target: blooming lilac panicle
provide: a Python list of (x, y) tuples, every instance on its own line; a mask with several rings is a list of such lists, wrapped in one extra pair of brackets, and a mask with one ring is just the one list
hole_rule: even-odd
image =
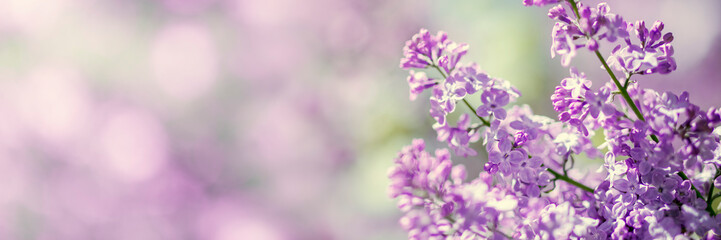
[(560, 21), (555, 24), (551, 35), (552, 39), (551, 52), (552, 58), (559, 54), (561, 57), (561, 62), (563, 66), (569, 66), (571, 59), (576, 55), (577, 49), (586, 48), (591, 51), (595, 51), (599, 49), (600, 41), (605, 40), (612, 43), (619, 39), (627, 39), (629, 35), (626, 21), (619, 15), (611, 13), (608, 4), (604, 3), (600, 3), (597, 7), (593, 8), (577, 2), (579, 16), (573, 12), (570, 17), (563, 5), (558, 5), (550, 9), (548, 15), (550, 18)]
[(672, 33), (661, 34), (664, 27), (664, 23), (660, 21), (656, 21), (650, 30), (647, 29), (644, 21), (636, 21), (638, 22), (626, 24), (629, 32), (634, 32), (640, 44), (633, 44), (629, 36), (625, 38), (625, 45), (617, 45), (608, 59), (608, 64), (617, 70), (632, 74), (650, 74), (654, 73), (667, 74), (676, 70), (677, 66), (674, 57), (673, 59), (674, 51), (673, 47), (670, 43), (674, 40)]
[(421, 29), (419, 33), (413, 36), (411, 40), (407, 41), (403, 50), (404, 56), (400, 62), (400, 67), (404, 69), (417, 68), (426, 68), (430, 66), (439, 66), (446, 70), (446, 73), (450, 73), (459, 61), (468, 51), (468, 45), (464, 43), (459, 44), (449, 40), (445, 32), (438, 32), (435, 36), (431, 35), (429, 31), (425, 29)]
[(580, 106), (582, 97), (585, 96), (586, 91), (590, 90), (591, 85), (591, 81), (586, 79), (584, 73), (579, 73), (574, 67), (570, 67), (570, 78), (565, 78), (561, 81), (561, 85), (557, 87), (551, 98), (554, 108), (558, 112), (564, 112), (567, 108), (570, 110), (570, 114), (574, 114), (579, 113), (581, 109)]
[(457, 102), (469, 95), (481, 92), (481, 100), (483, 104), (476, 111), (479, 116), (483, 117), (492, 116), (502, 119), (506, 116), (503, 107), (520, 96), (518, 90), (502, 79), (491, 78), (474, 63), (463, 65), (459, 64), (460, 59), (467, 53), (468, 45), (463, 43), (458, 44), (448, 39), (446, 34), (441, 32), (433, 36), (424, 28), (410, 40), (407, 41), (404, 50), (404, 56), (401, 60), (401, 67), (406, 69), (411, 68), (426, 68), (431, 67), (439, 72), (445, 79), (436, 80), (432, 78), (428, 78), (425, 72), (416, 72), (411, 70), (408, 79), (411, 101), (426, 89), (431, 88), (430, 107), (430, 115), (435, 119), (437, 123), (435, 128), (443, 133), (439, 135), (439, 139), (448, 140), (460, 140), (465, 143), (451, 143), (452, 148), (459, 154), (464, 156), (475, 155), (475, 151), (459, 146), (466, 145), (466, 140), (449, 138), (452, 127), (448, 126), (446, 116), (455, 110)]
[(600, 123), (588, 125), (599, 127), (611, 120), (615, 120), (617, 116), (622, 115), (612, 103), (611, 93), (614, 89), (610, 84), (602, 87), (597, 91), (591, 91), (590, 87), (591, 83), (586, 79), (583, 73), (579, 73), (573, 68), (571, 68), (571, 77), (563, 79), (560, 86), (556, 87), (555, 93), (551, 96), (551, 100), (554, 105), (554, 109), (559, 113), (559, 120), (575, 127), (586, 136), (589, 134), (586, 122), (589, 116)]
[[(431, 89), (430, 114), (436, 121), (437, 140), (447, 143), (456, 156), (468, 157), (478, 155), (471, 145), (482, 137), (488, 158), (479, 177), (465, 182), (467, 172), (463, 165), (452, 166), (450, 150), (440, 149), (433, 155), (425, 151), (425, 143), (419, 138), (401, 151), (389, 173), (391, 197), (398, 199), (398, 207), (406, 215), (399, 221), (411, 239), (685, 239), (696, 237), (718, 239), (721, 233), (721, 216), (713, 206), (714, 194), (721, 184), (721, 110), (714, 108), (703, 110), (693, 103), (688, 93), (659, 92), (643, 88), (630, 77), (638, 74), (669, 73), (676, 69), (672, 33), (664, 33), (664, 24), (658, 20), (648, 29), (643, 21), (627, 22), (619, 15), (613, 13), (605, 2), (592, 7), (570, 0), (549, 9), (548, 16), (557, 21), (552, 32), (551, 56), (560, 56), (562, 65), (568, 66), (580, 48), (593, 51), (604, 61), (598, 46), (606, 42), (617, 44), (607, 62), (628, 79), (622, 85), (613, 73), (610, 80), (594, 88), (584, 74), (571, 67), (569, 76), (556, 87), (551, 99), (559, 121), (533, 114), (528, 106), (510, 106), (521, 94), (507, 81), (489, 76), (474, 63), (463, 64), (459, 61), (467, 53), (468, 45), (452, 42), (443, 31), (434, 36), (423, 29), (406, 43), (400, 67), (432, 70), (443, 78), (430, 78), (423, 72), (410, 71), (408, 81), (412, 100), (426, 89)], [(605, 158), (597, 174), (583, 174), (573, 168), (575, 156), (583, 154), (590, 158)], [(471, 95), (480, 97), (480, 105), (468, 114), (462, 114), (454, 126), (446, 118), (460, 102)], [(561, 2), (557, 0), (523, 0), (525, 6), (542, 6)], [(599, 129), (603, 131), (603, 143), (596, 147), (591, 139)]]
[(442, 32), (438, 32), (438, 34), (434, 36), (426, 29), (421, 29), (419, 33), (413, 36), (411, 40), (407, 41), (403, 50), (404, 56), (401, 60), (400, 67), (404, 69), (417, 68), (425, 68), (434, 63), (442, 51), (442, 42), (447, 39), (446, 33)]

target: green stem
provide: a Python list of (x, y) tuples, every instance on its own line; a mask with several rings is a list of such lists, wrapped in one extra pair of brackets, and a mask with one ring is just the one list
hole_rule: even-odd
[[(638, 108), (630, 97), (627, 90), (621, 84), (618, 80), (613, 72), (610, 68), (601, 54), (597, 49), (595, 53), (599, 60), (602, 64), (607, 72), (608, 73), (619, 90), (621, 94), (629, 106), (633, 111), (637, 117), (639, 119), (645, 122), (645, 118), (644, 117)], [(658, 138), (654, 140), (658, 143)], [(651, 137), (654, 138), (655, 136)]]
[(435, 64), (431, 65), (433, 67), (442, 75), (444, 79), (447, 79), (447, 75), (436, 65)]
[(712, 181), (708, 190), (707, 197), (707, 209), (705, 209), (711, 213), (711, 216), (715, 216), (715, 212), (713, 209), (712, 205), (713, 199), (712, 200), (713, 192), (715, 188)]
[[(597, 49), (595, 53), (599, 60), (602, 64), (606, 70), (621, 93), (625, 100), (627, 104), (634, 112), (638, 119), (645, 122), (645, 119), (636, 105), (630, 97), (628, 93), (627, 89), (622, 86), (610, 68), (601, 54)], [(691, 185), (696, 193), (697, 197), (702, 198), (700, 191), (692, 184)], [(689, 178), (681, 171), (677, 173), (682, 179), (686, 180)], [(658, 143), (659, 141), (657, 137), (652, 134), (651, 139)], [(714, 214), (713, 211), (710, 211), (711, 214)], [(707, 209), (711, 209), (709, 206)]]
[(594, 193), (594, 190), (591, 188), (564, 175), (562, 175), (555, 171), (549, 168), (547, 168), (547, 172), (548, 170), (556, 179), (561, 180), (562, 180), (579, 188), (590, 193)]
[(568, 0), (569, 4), (570, 3), (574, 13), (577, 17), (578, 20), (580, 17), (579, 11), (576, 3), (574, 0)]
[[(617, 87), (621, 93), (623, 97), (629, 106), (634, 112), (637, 117), (641, 120), (645, 122), (645, 119), (639, 109), (630, 97), (627, 91), (627, 85), (630, 79), (630, 75), (626, 80), (624, 85), (621, 84), (613, 72), (610, 68), (601, 54), (597, 49), (594, 52)], [(569, 4), (570, 3), (574, 13), (579, 20), (580, 18), (580, 14), (576, 2), (573, 0), (568, 0)], [(659, 142), (659, 139), (653, 134), (649, 137), (656, 142)], [(590, 36), (586, 36), (586, 37), (590, 38)]]
[[(628, 93), (627, 89), (622, 86), (610, 68), (601, 54), (597, 49), (595, 53), (599, 60), (602, 64), (612, 79), (624, 98), (627, 104), (633, 111), (638, 118), (640, 120), (645, 122), (645, 119), (636, 105), (630, 97)], [(703, 199), (701, 194), (699, 190), (692, 184), (690, 185), (696, 193), (697, 197)], [(688, 177), (681, 170), (677, 173), (683, 180), (688, 180)], [(659, 139), (654, 135), (650, 135), (651, 139), (658, 143)], [(707, 210), (713, 215), (715, 214), (710, 206), (707, 206)]]
[(721, 194), (718, 194), (714, 195), (711, 199), (711, 201), (713, 201), (717, 198), (721, 197)]
[(473, 114), (477, 116), (480, 121), (482, 121), (483, 125), (490, 127), (490, 123), (486, 120), (478, 115), (476, 111), (475, 110), (465, 98), (462, 99), (462, 100), (465, 104), (473, 113)]
[(630, 81), (630, 79), (633, 74), (628, 74), (628, 75), (623, 86), (624, 89), (628, 89), (627, 88)]

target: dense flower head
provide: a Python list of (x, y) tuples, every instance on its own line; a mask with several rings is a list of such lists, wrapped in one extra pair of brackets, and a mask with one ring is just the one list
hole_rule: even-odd
[(614, 98), (611, 93), (616, 89), (611, 85), (605, 85), (596, 91), (590, 90), (591, 82), (585, 78), (585, 74), (579, 73), (573, 68), (571, 68), (571, 77), (563, 79), (560, 86), (557, 86), (551, 98), (555, 110), (559, 113), (558, 117), (560, 121), (565, 122), (577, 128), (577, 130), (587, 136), (589, 133), (589, 127), (592, 130), (598, 127), (614, 125), (618, 122), (618, 117), (622, 115), (613, 103)]
[(448, 114), (454, 112), (459, 101), (470, 95), (479, 93), (482, 104), (474, 112), (480, 117), (487, 117), (492, 116), (499, 119), (504, 119), (506, 114), (504, 107), (520, 96), (520, 92), (508, 82), (504, 80), (488, 76), (476, 63), (460, 64), (460, 58), (467, 53), (468, 44), (458, 44), (448, 39), (446, 33), (440, 32), (434, 36), (424, 29), (422, 30), (406, 43), (404, 50), (404, 57), (401, 61), (401, 68), (426, 68), (430, 67), (443, 77), (439, 79), (429, 78), (427, 72), (410, 70), (407, 80), (410, 90), (410, 99), (415, 100), (425, 89), (431, 89), (429, 112), (436, 122), (433, 128), (438, 132), (438, 140), (447, 142), (449, 146), (458, 156), (476, 156), (476, 151), (468, 147), (469, 143), (476, 142), (480, 137), (478, 124), (470, 124), (469, 115), (462, 115), (456, 126), (451, 125), (446, 118)]
[(436, 151), (435, 156), (425, 151), (425, 142), (421, 139), (416, 139), (411, 146), (406, 146), (395, 160), (396, 166), (389, 171), (389, 176), (392, 182), (388, 192), (391, 197), (396, 197), (402, 195), (412, 196), (420, 191), (426, 194), (443, 194), (448, 190), (447, 179), (451, 171), (450, 153), (445, 149), (440, 149)]
[[(521, 93), (507, 81), (489, 76), (475, 63), (463, 64), (459, 61), (467, 53), (468, 45), (451, 42), (443, 32), (433, 36), (423, 29), (406, 43), (401, 68), (434, 69), (443, 78), (430, 78), (424, 73), (411, 71), (408, 79), (412, 100), (425, 89), (431, 89), (430, 114), (436, 121), (437, 140), (446, 143), (456, 156), (468, 157), (477, 156), (477, 151), (471, 143), (481, 142), (489, 156), (479, 177), (466, 182), (465, 166), (452, 164), (448, 149), (437, 150), (435, 155), (427, 154), (423, 140), (417, 140), (402, 150), (389, 174), (392, 181), (389, 194), (399, 200), (399, 208), (407, 214), (400, 221), (411, 239), (680, 239), (698, 238), (717, 239), (721, 236), (721, 218), (714, 200), (720, 197), (721, 175), (721, 110), (714, 108), (704, 110), (693, 104), (689, 93), (658, 92), (643, 88), (632, 77), (639, 74), (670, 73), (676, 69), (671, 33), (664, 33), (664, 24), (658, 20), (648, 29), (643, 21), (627, 22), (619, 15), (613, 13), (605, 2), (592, 7), (570, 0), (549, 9), (548, 16), (556, 21), (552, 31), (551, 57), (560, 56), (562, 66), (569, 66), (573, 57), (583, 48), (595, 52), (610, 77), (609, 81), (594, 86), (584, 73), (570, 66), (570, 76), (561, 80), (550, 99), (559, 120), (534, 114), (528, 105), (513, 105)], [(603, 162), (596, 174), (573, 168), (580, 155)], [(460, 100), (468, 107), (455, 124), (450, 124), (446, 117), (455, 111)], [(604, 42), (617, 44), (607, 60), (602, 57), (598, 46)], [(556, 0), (523, 0), (525, 6), (543, 6), (560, 2)], [(613, 69), (624, 73), (625, 79), (617, 79)], [(476, 98), (478, 106), (473, 108), (467, 99)]]
[(647, 29), (644, 21), (638, 21), (634, 23), (628, 23), (626, 27), (629, 32), (634, 32), (639, 43), (634, 45), (630, 37), (625, 37), (625, 45), (617, 45), (608, 60), (610, 65), (614, 67), (617, 71), (622, 71), (632, 74), (650, 74), (654, 73), (667, 74), (676, 70), (677, 66), (674, 57), (673, 59), (674, 51), (673, 47), (670, 43), (674, 40), (672, 33), (662, 33), (664, 26), (663, 22), (659, 21), (655, 22), (651, 29)]
[(597, 224), (598, 220), (578, 215), (575, 208), (567, 201), (558, 205), (554, 204), (549, 204), (542, 210), (537, 218), (533, 219), (529, 219), (515, 237), (518, 239), (574, 239), (587, 238), (591, 237)]
[(551, 56), (560, 55), (562, 66), (569, 66), (571, 59), (575, 56), (578, 49), (586, 48), (591, 51), (595, 51), (599, 49), (599, 41), (604, 40), (612, 43), (619, 39), (627, 39), (629, 35), (627, 28), (627, 24), (621, 16), (610, 12), (610, 7), (605, 3), (601, 3), (595, 7), (590, 7), (577, 2), (578, 13), (572, 11), (570, 16), (564, 6), (560, 4), (549, 10), (548, 15), (551, 18), (558, 21), (554, 26), (551, 35), (552, 39)]
[(417, 68), (425, 68), (432, 65), (443, 67), (449, 73), (456, 65), (459, 61), (468, 51), (468, 45), (464, 43), (459, 44), (449, 40), (446, 33), (439, 31), (436, 35), (432, 35), (427, 29), (421, 29), (417, 34), (413, 36), (411, 40), (407, 41), (403, 50), (404, 56), (400, 62), (400, 67), (404, 69)]
[(585, 154), (589, 156), (599, 156), (598, 150), (591, 143), (589, 137), (578, 134), (572, 126), (555, 121), (547, 117), (533, 114), (528, 105), (511, 107), (508, 112), (508, 117), (500, 121), (495, 121), (486, 131), (485, 136), (487, 136), (486, 149), (489, 153), (488, 162), (483, 166), (486, 171), (497, 176), (505, 184), (511, 186), (514, 191), (521, 196), (538, 197), (543, 189), (551, 187), (552, 175), (545, 170), (549, 167), (556, 168), (563, 168), (563, 164), (568, 161), (572, 154)]
[(515, 196), (509, 195), (507, 190), (492, 185), (492, 177), (486, 173), (482, 173), (479, 177), (470, 182), (464, 182), (466, 171), (464, 165), (451, 166), (448, 151), (444, 149), (436, 151), (435, 157), (425, 151), (425, 144), (423, 140), (416, 138), (411, 146), (406, 146), (395, 161), (395, 166), (389, 170), (389, 177), (393, 180), (389, 190), (390, 196), (398, 199), (398, 208), (406, 214), (399, 221), (401, 225), (408, 233), (410, 239), (444, 239), (463, 236), (490, 237), (496, 236), (503, 237), (499, 232), (503, 223), (513, 219), (518, 200)]
[(447, 40), (447, 35), (443, 32), (438, 32), (435, 36), (425, 29), (421, 29), (419, 33), (413, 36), (411, 40), (407, 41), (403, 50), (404, 56), (401, 60), (400, 67), (405, 69), (414, 68), (425, 68), (434, 63), (438, 56), (442, 51), (443, 42)]

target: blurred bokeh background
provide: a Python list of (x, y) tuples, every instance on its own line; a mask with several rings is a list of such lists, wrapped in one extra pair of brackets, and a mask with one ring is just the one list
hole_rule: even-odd
[[(546, 16), (546, 9), (522, 7), (521, 0), (395, 1), (359, 0), (1, 0), (0, 5), (0, 239), (255, 239), (264, 240), (309, 239), (404, 239), (394, 201), (386, 197), (386, 172), (399, 149), (413, 138), (425, 138), (436, 147), (425, 93), (415, 102), (409, 101), (405, 72), (397, 67), (403, 43), (421, 28), (446, 31), (453, 40), (472, 45), (466, 61), (476, 61), (491, 75), (509, 80), (525, 94), (519, 101), (530, 104), (538, 113), (554, 116), (548, 99), (558, 81), (569, 73), (549, 54), (551, 22)], [(674, 32), (678, 71), (671, 75), (639, 78), (643, 85), (660, 90), (687, 91), (701, 107), (721, 106), (720, 1), (639, 0), (610, 2), (612, 9), (629, 20), (665, 21), (667, 30)], [(607, 79), (592, 55), (582, 52), (574, 63), (599, 85)], [(457, 159), (477, 174), (482, 156), (474, 159)]]

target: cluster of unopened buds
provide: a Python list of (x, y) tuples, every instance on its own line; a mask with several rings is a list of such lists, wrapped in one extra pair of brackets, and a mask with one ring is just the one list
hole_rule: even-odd
[[(412, 239), (721, 239), (721, 217), (714, 201), (721, 196), (721, 151), (719, 147), (721, 112), (718, 108), (703, 110), (691, 103), (689, 94), (662, 93), (642, 88), (632, 79), (634, 75), (667, 74), (677, 70), (672, 48), (673, 34), (664, 31), (664, 24), (658, 20), (648, 29), (643, 21), (629, 22), (612, 12), (607, 3), (589, 6), (570, 0), (524, 0), (523, 4), (529, 6), (553, 5), (547, 16), (557, 21), (552, 31), (551, 56), (560, 56), (562, 66), (569, 66), (574, 56), (582, 51), (595, 54), (611, 80), (595, 88), (583, 73), (570, 66), (570, 76), (561, 80), (551, 98), (558, 119), (535, 115), (528, 106), (512, 105), (521, 93), (507, 81), (489, 76), (476, 63), (462, 64), (460, 60), (468, 51), (469, 45), (451, 41), (444, 32), (432, 33), (423, 29), (406, 43), (400, 65), (402, 69), (411, 69), (408, 79), (411, 101), (430, 88), (430, 114), (436, 122), (433, 126), (437, 133), (437, 140), (448, 144), (449, 148), (427, 153), (424, 140), (418, 139), (401, 151), (389, 173), (389, 196), (397, 199), (400, 210), (405, 214), (399, 221)], [(468, 181), (465, 166), (452, 164), (451, 155), (467, 158), (477, 156), (476, 144), (484, 147), (489, 156), (479, 176)], [(581, 176), (573, 166), (578, 155), (605, 161), (598, 173)], [(458, 108), (466, 110), (455, 123), (446, 117)], [(598, 48), (604, 43), (615, 47), (605, 59)], [(602, 133), (603, 143), (595, 147), (590, 138)], [(467, 98), (479, 96), (481, 105), (473, 107)]]

